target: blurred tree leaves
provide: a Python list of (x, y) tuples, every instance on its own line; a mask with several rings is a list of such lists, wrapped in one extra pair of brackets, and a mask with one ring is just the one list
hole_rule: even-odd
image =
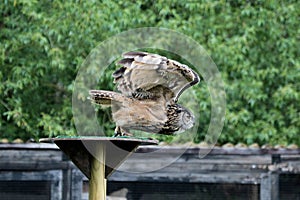
[[(72, 135), (76, 134), (72, 118), (71, 99), (74, 79), (79, 68), (91, 50), (104, 40), (118, 33), (131, 28), (155, 26), (168, 28), (184, 33), (203, 45), (218, 66), (225, 84), (227, 96), (227, 111), (225, 125), (219, 143), (232, 142), (285, 144), (292, 143), (300, 143), (300, 63), (299, 59), (300, 23), (300, 3), (296, 1), (195, 1), (188, 2), (178, 1), (169, 2), (161, 1), (98, 1), (6, 1), (0, 2), (0, 114), (0, 136), (12, 139), (19, 137), (24, 139), (54, 136), (63, 134)], [(199, 141), (204, 138), (210, 118), (210, 98), (205, 83), (196, 91), (196, 96), (201, 99), (199, 136), (194, 141)], [(115, 87), (108, 81), (110, 77), (105, 77), (99, 83), (99, 89), (103, 83), (106, 87)], [(111, 123), (104, 126), (111, 128)]]

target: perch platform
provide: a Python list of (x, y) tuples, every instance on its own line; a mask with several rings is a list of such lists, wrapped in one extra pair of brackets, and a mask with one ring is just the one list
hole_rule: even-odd
[(131, 155), (139, 145), (157, 145), (158, 141), (149, 139), (129, 137), (62, 137), (58, 138), (53, 138), (41, 139), (40, 142), (54, 142), (72, 161), (83, 173), (89, 179), (90, 183), (89, 190), (89, 200), (97, 200), (106, 199), (106, 179), (112, 174), (115, 169), (125, 161), (127, 157)]

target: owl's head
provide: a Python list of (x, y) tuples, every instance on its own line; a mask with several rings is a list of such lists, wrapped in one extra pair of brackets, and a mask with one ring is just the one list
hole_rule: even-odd
[(179, 129), (177, 133), (180, 133), (188, 129), (192, 128), (195, 124), (195, 117), (192, 112), (188, 110), (188, 109), (181, 106), (180, 107), (178, 110), (179, 122), (178, 120)]

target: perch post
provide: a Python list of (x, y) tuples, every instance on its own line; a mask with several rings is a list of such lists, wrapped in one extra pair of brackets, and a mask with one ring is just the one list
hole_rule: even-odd
[(101, 143), (97, 146), (97, 150), (96, 157), (92, 157), (91, 164), (91, 176), (89, 184), (89, 200), (105, 200), (106, 198), (106, 188), (105, 169), (105, 143)]

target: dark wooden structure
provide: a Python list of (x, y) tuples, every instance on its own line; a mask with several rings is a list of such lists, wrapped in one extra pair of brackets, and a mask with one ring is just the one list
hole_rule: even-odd
[[(131, 199), (171, 199), (184, 199), (182, 195), (186, 196), (190, 195), (187, 199), (197, 199), (211, 188), (214, 192), (214, 199), (218, 199), (216, 193), (222, 193), (222, 199), (233, 199), (234, 192), (239, 192), (240, 198), (235, 199), (260, 199), (264, 200), (289, 199), (300, 199), (300, 149), (292, 149), (228, 148), (215, 147), (205, 158), (199, 158), (199, 150), (204, 148), (193, 147), (155, 146), (146, 146), (137, 149), (137, 153), (124, 162), (108, 179), (108, 195), (123, 188), (127, 189), (126, 198)], [(87, 199), (82, 193), (85, 187), (86, 178), (64, 154), (53, 144), (0, 144), (0, 192), (1, 200), (14, 199), (27, 199), (76, 200)], [(160, 153), (155, 155), (146, 154), (160, 149)], [(166, 166), (156, 171), (150, 171), (160, 166)], [(141, 169), (149, 172), (132, 173), (136, 171), (141, 171)], [(173, 158), (184, 152), (177, 160)], [(168, 165), (169, 160), (175, 161)]]
[[(174, 183), (191, 184), (228, 184), (234, 187), (238, 185), (246, 185), (251, 186), (251, 193), (247, 199), (278, 200), (280, 196), (279, 182), (280, 175), (288, 174), (295, 175), (300, 174), (300, 149), (274, 149), (246, 148), (224, 148), (216, 147), (204, 158), (199, 159), (199, 151), (204, 149), (196, 147), (190, 147), (172, 164), (157, 171), (151, 171), (152, 168), (157, 168), (157, 166), (163, 166), (177, 155), (182, 152), (182, 147), (164, 147), (159, 155), (153, 156), (146, 156), (142, 153), (152, 152), (163, 147), (150, 147), (138, 148), (137, 155), (126, 161), (120, 166), (119, 170), (112, 175), (109, 180), (117, 182), (123, 181), (124, 182), (147, 183), (158, 184), (160, 183), (173, 184), (174, 192), (177, 191)], [(127, 171), (139, 171), (140, 167), (149, 172), (145, 173), (131, 173)], [(300, 178), (298, 183), (297, 181), (298, 192), (295, 199), (300, 199)], [(149, 193), (147, 198), (153, 197), (153, 193)], [(140, 197), (134, 197), (138, 199), (146, 195), (142, 193)], [(229, 193), (228, 199), (234, 199)], [(240, 199), (246, 199), (245, 196)]]
[[(55, 144), (42, 144), (30, 143), (28, 144), (0, 144), (0, 193), (1, 199), (11, 199), (15, 200), (19, 199), (44, 200), (42, 199), (53, 200), (82, 200), (81, 196), (83, 175), (69, 160), (59, 149)], [(42, 184), (43, 188), (40, 188)]]

